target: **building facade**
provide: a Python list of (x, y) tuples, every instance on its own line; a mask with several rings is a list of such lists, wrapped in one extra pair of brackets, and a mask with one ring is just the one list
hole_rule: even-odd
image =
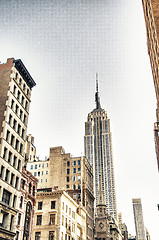
[(159, 169), (159, 8), (158, 1), (156, 0), (142, 0), (144, 13), (146, 26), (147, 36), (147, 40), (148, 54), (149, 54), (152, 71), (156, 96), (157, 103), (156, 116), (157, 120), (154, 125), (154, 131), (155, 141), (156, 151), (158, 166), (158, 171)]
[(92, 112), (88, 114), (88, 118), (85, 124), (85, 135), (84, 139), (85, 151), (85, 155), (88, 160), (93, 167), (94, 181), (94, 189), (96, 201), (96, 205), (98, 203), (99, 181), (99, 176), (101, 175), (102, 186), (106, 205), (108, 214), (113, 216), (116, 220), (117, 216), (116, 195), (115, 185), (114, 166), (113, 160), (112, 143), (112, 134), (110, 130), (110, 119), (108, 119), (107, 114), (105, 110), (101, 108), (99, 95), (98, 88), (98, 79), (97, 81), (95, 99), (96, 104), (96, 108)]
[(33, 236), (33, 239), (39, 240), (43, 240), (47, 239), (52, 240), (86, 240), (86, 210), (80, 206), (63, 190), (42, 189), (37, 192), (37, 203), (35, 217)]
[(13, 239), (16, 233), (16, 225), (19, 201), (20, 201), (20, 187), (22, 172), (22, 167), (24, 163), (24, 152), (29, 110), (31, 91), (35, 84), (34, 80), (32, 78), (23, 63), (20, 59), (16, 60), (13, 58), (9, 58), (11, 59), (7, 59), (7, 63), (0, 65), (0, 167), (1, 165), (0, 174), (0, 239)]
[(134, 216), (135, 225), (136, 233), (136, 240), (146, 240), (145, 230), (143, 217), (142, 206), (141, 199), (139, 198), (135, 199), (132, 199), (133, 206)]
[(93, 239), (94, 219), (94, 206), (93, 183), (93, 171), (91, 166), (85, 157), (71, 157), (70, 153), (66, 153), (62, 147), (54, 147), (50, 149), (50, 153), (49, 158), (45, 161), (36, 161), (27, 163), (27, 170), (31, 172), (34, 176), (38, 178), (38, 189), (50, 188), (56, 190), (65, 190), (73, 199), (77, 204), (81, 203), (82, 206), (84, 206), (87, 212), (86, 220), (87, 224), (87, 230), (86, 228), (87, 238), (89, 240)]
[(34, 177), (31, 173), (24, 168), (22, 170), (21, 185), (20, 189), (21, 193), (20, 196), (20, 200), (18, 208), (18, 214), (16, 226), (17, 229), (16, 234), (17, 235), (16, 238), (18, 240), (30, 240), (32, 239), (33, 227), (34, 218), (36, 202), (36, 197), (37, 185), (38, 179)]

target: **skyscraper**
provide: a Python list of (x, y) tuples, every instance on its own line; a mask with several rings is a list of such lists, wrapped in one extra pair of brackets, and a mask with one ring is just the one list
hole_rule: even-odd
[(155, 92), (156, 92), (157, 106), (156, 112), (157, 122), (155, 122), (154, 127), (155, 142), (157, 159), (158, 165), (158, 171), (159, 169), (159, 8), (158, 1), (156, 0), (142, 0), (144, 13), (146, 26), (147, 34), (147, 40), (148, 54), (149, 54), (152, 71), (153, 78), (154, 82)]
[(145, 230), (143, 218), (142, 207), (141, 200), (140, 198), (138, 199), (132, 199), (133, 206), (134, 216), (135, 225), (136, 233), (136, 240), (146, 240)]
[(108, 119), (107, 114), (105, 110), (101, 108), (100, 99), (98, 89), (98, 77), (96, 74), (96, 91), (95, 96), (96, 108), (92, 112), (88, 114), (88, 118), (85, 124), (85, 134), (84, 138), (85, 150), (85, 155), (90, 163), (93, 167), (94, 181), (94, 190), (96, 201), (96, 206), (98, 203), (99, 181), (99, 175), (101, 175), (101, 179), (105, 203), (106, 203), (108, 214), (113, 216), (115, 219), (117, 216), (116, 197), (115, 188), (114, 169), (112, 149), (112, 135), (110, 131), (110, 119)]

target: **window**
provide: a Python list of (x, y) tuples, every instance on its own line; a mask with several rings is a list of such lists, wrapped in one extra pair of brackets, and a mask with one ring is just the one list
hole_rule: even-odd
[(78, 192), (77, 198), (80, 199), (81, 198), (81, 194), (79, 193)]
[(76, 219), (75, 218), (75, 213), (76, 212), (72, 211), (72, 218)]
[(8, 181), (9, 173), (10, 172), (7, 168), (6, 170), (5, 181), (7, 182)]
[(14, 104), (14, 100), (12, 98), (11, 105), (11, 109), (13, 109)]
[(22, 154), (23, 150), (23, 144), (21, 142), (20, 147), (20, 154)]
[(64, 210), (64, 202), (62, 202), (62, 210)]
[(22, 179), (22, 189), (24, 189), (25, 185), (25, 180)]
[(16, 208), (16, 203), (17, 197), (18, 196), (14, 195), (13, 202), (13, 208)]
[(20, 97), (20, 91), (18, 89), (17, 96), (18, 101)]
[(53, 231), (49, 231), (49, 240), (54, 240), (55, 238), (55, 232)]
[(15, 78), (17, 81), (18, 75), (18, 73), (16, 72)]
[(50, 214), (50, 220), (49, 224), (51, 225), (55, 225), (55, 214)]
[(21, 219), (21, 213), (19, 213), (18, 216), (18, 223), (16, 224), (20, 225)]
[(70, 169), (67, 169), (67, 174), (70, 174)]
[(42, 215), (37, 215), (37, 220), (36, 225), (42, 225)]
[(62, 215), (62, 226), (64, 226), (64, 215)]
[(10, 126), (12, 119), (12, 115), (10, 113), (9, 118), (8, 122)]
[(20, 134), (21, 129), (21, 125), (19, 123), (18, 126), (17, 133)]
[(67, 161), (67, 165), (69, 168), (70, 164), (70, 161)]
[(15, 149), (18, 150), (19, 148), (19, 140), (16, 139)]
[(21, 102), (22, 106), (24, 103), (24, 97), (22, 95)]
[(41, 234), (41, 232), (35, 232), (35, 240), (40, 240)]
[(30, 182), (29, 185), (29, 193), (31, 193), (32, 186)]
[(10, 226), (10, 231), (12, 231), (13, 223), (14, 215), (11, 215)]
[(66, 214), (68, 211), (68, 205), (66, 205)]
[(45, 182), (47, 182), (47, 179), (45, 179)]
[(15, 129), (17, 124), (17, 122), (14, 118), (13, 123), (13, 129)]
[(27, 100), (25, 103), (25, 108), (27, 111), (28, 104)]
[(15, 110), (16, 115), (18, 112), (19, 107), (16, 103)]
[(38, 202), (38, 210), (42, 210), (42, 206), (43, 202)]
[(69, 185), (66, 185), (67, 190), (69, 187)]
[(38, 171), (38, 176), (40, 176), (40, 171)]
[(79, 166), (78, 171), (79, 172), (81, 172), (81, 168)]
[(42, 168), (44, 168), (44, 164), (42, 164)]
[(76, 168), (73, 168), (73, 173), (76, 173)]
[(20, 110), (19, 118), (21, 119), (22, 117), (23, 112), (24, 111)]
[(73, 190), (76, 190), (76, 186), (77, 185), (73, 184)]
[(41, 179), (41, 184), (43, 181), (43, 179)]
[(3, 202), (9, 205), (11, 193), (5, 189), (3, 191), (2, 202)]
[(66, 181), (69, 182), (69, 177), (66, 177)]
[(33, 196), (35, 196), (35, 186), (33, 186)]
[(73, 165), (76, 166), (76, 161), (73, 161)]
[(27, 96), (29, 93), (29, 89), (27, 89)]
[(33, 165), (31, 165), (30, 167), (31, 171), (33, 169)]
[(73, 181), (76, 181), (76, 176), (73, 176)]
[(17, 158), (18, 157), (14, 156), (13, 161), (13, 167), (15, 167), (17, 162)]
[(76, 194), (73, 194), (73, 199), (76, 199)]
[(41, 166), (41, 164), (39, 164), (39, 169)]
[(35, 169), (37, 169), (37, 163), (35, 166)]
[(22, 81), (21, 77), (19, 80), (19, 85), (21, 85)]
[(6, 157), (7, 149), (8, 148), (4, 147), (3, 157), (5, 160)]
[(8, 141), (10, 135), (10, 131), (7, 130), (6, 137), (6, 141)]
[(46, 167), (48, 167), (48, 163), (47, 162)]
[(48, 174), (48, 171), (46, 171), (46, 174)]
[(25, 91), (26, 85), (24, 83), (23, 88), (24, 92)]
[(13, 185), (13, 181), (15, 176), (13, 173), (11, 174), (10, 185)]
[(15, 240), (18, 240), (19, 238), (19, 232), (17, 230), (16, 233)]
[(13, 94), (15, 94), (16, 90), (16, 86), (14, 84), (13, 90)]
[(56, 203), (56, 201), (51, 201), (51, 209), (55, 209)]
[(10, 144), (13, 146), (14, 145), (14, 141), (15, 139), (14, 135), (11, 135), (11, 140)]
[(1, 168), (0, 177), (3, 178), (4, 168), (5, 170), (4, 166), (1, 166)]
[(80, 181), (81, 180), (81, 176), (78, 176), (78, 181)]
[(12, 157), (12, 152), (9, 151), (8, 157), (8, 161), (10, 164)]
[(18, 190), (19, 186), (19, 177), (16, 177), (15, 189), (16, 187)]
[(26, 115), (24, 113), (23, 123), (26, 123)]
[(78, 189), (81, 189), (81, 185), (79, 183), (78, 185)]
[(24, 138), (24, 136), (25, 130), (23, 128), (22, 131), (21, 137)]
[(69, 215), (71, 215), (71, 208), (69, 208)]
[(36, 177), (37, 176), (37, 172), (34, 172), (34, 176)]
[(19, 172), (21, 168), (21, 160), (18, 160), (18, 164), (17, 169)]
[(78, 165), (81, 165), (81, 160), (78, 160)]

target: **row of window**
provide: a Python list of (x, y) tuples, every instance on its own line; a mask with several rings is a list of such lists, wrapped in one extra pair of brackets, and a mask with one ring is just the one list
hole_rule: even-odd
[[(76, 176), (78, 177), (74, 176), (73, 176), (72, 180), (74, 181), (78, 181), (76, 180), (80, 181), (81, 180), (81, 176)], [(67, 183), (68, 182), (70, 182), (70, 178), (71, 179), (68, 175), (66, 178)]]
[[(38, 183), (42, 183), (44, 179), (38, 179)], [(47, 179), (45, 179), (45, 182), (47, 182)]]
[[(18, 139), (17, 140), (13, 134), (11, 134), (10, 139), (10, 145), (14, 148), (16, 148), (14, 149), (18, 151), (16, 152), (19, 152), (22, 156), (23, 152), (23, 144), (21, 143), (20, 142)], [(4, 147), (4, 151), (3, 158), (5, 159), (7, 153), (7, 149), (8, 148)], [(8, 141), (9, 143), (9, 140)]]
[(71, 211), (71, 207), (70, 209), (67, 204), (66, 206), (64, 202), (62, 202), (62, 210), (63, 210), (71, 216), (72, 213), (72, 218), (76, 219), (75, 218), (75, 213), (72, 209)]
[(16, 159), (18, 158), (14, 155), (13, 154), (11, 151), (7, 151), (9, 150), (5, 147), (4, 146), (3, 159), (5, 159), (9, 163), (15, 168), (19, 171), (21, 171), (22, 163), (21, 165), (21, 160), (20, 159)]
[[(2, 202), (6, 204), (12, 206), (10, 207), (16, 208), (17, 198), (16, 194), (15, 196), (14, 194), (13, 199), (12, 197), (12, 193), (5, 189), (3, 189), (2, 200)], [(12, 200), (12, 203), (11, 201)]]
[[(50, 209), (51, 207), (51, 209), (55, 209), (56, 207), (56, 201), (51, 201)], [(42, 202), (38, 202), (38, 210), (42, 210), (43, 206), (43, 202), (41, 201)]]
[(49, 171), (45, 171), (46, 172), (44, 173), (45, 172), (43, 171), (40, 172), (39, 170), (38, 172), (34, 172), (33, 174), (36, 178), (37, 175), (38, 177), (44, 174), (42, 173), (46, 174), (45, 173), (46, 173), (47, 176), (48, 172)]
[[(73, 173), (76, 173), (79, 172), (77, 173), (81, 172), (81, 167), (77, 168), (79, 169), (73, 168)], [(70, 169), (69, 168), (66, 170), (68, 175), (69, 173), (70, 175)]]
[[(56, 214), (50, 214), (49, 221), (49, 225), (55, 225), (56, 219)], [(37, 215), (36, 224), (37, 225), (42, 225), (42, 215)]]
[[(18, 122), (14, 119), (13, 124), (13, 128), (24, 140), (24, 135), (25, 131), (21, 126), (21, 125), (16, 123)], [(13, 134), (11, 135), (10, 131), (8, 130), (7, 129), (6, 136), (6, 141), (12, 145), (13, 143), (13, 141), (15, 138)]]
[[(72, 187), (73, 190), (77, 190), (76, 189), (80, 190), (81, 188), (81, 184), (73, 184)], [(68, 183), (66, 186), (66, 189), (69, 189), (70, 187), (70, 185)]]
[[(16, 103), (14, 110), (14, 111), (16, 114), (21, 120), (25, 125), (26, 123), (27, 117), (26, 116), (22, 110), (21, 110), (17, 104)], [(8, 121), (9, 125), (13, 127), (14, 129), (14, 126), (12, 122), (13, 121), (13, 117), (10, 113)]]
[[(63, 214), (62, 217), (62, 226), (66, 226), (64, 227), (70, 231), (74, 232), (75, 234), (75, 223), (73, 223), (73, 221), (71, 225), (71, 219), (70, 221), (66, 216), (65, 218)], [(72, 227), (70, 226), (72, 225)]]
[(25, 94), (29, 95), (29, 88), (27, 88), (25, 82), (24, 84), (22, 78), (19, 77), (18, 73), (16, 73), (15, 78), (15, 80), (17, 80), (19, 84), (25, 93)]
[(16, 188), (17, 189), (19, 189), (19, 177), (15, 176), (15, 174), (13, 173), (11, 173), (11, 171), (7, 169), (2, 165), (1, 168), (0, 176), (1, 178), (2, 179), (8, 183), (12, 186)]
[(42, 167), (43, 169), (45, 165), (47, 167), (48, 167), (48, 163), (44, 164), (45, 163), (41, 164), (37, 164), (33, 165), (30, 166), (30, 170), (34, 169), (32, 168), (37, 169)]
[[(21, 94), (21, 93), (18, 89), (17, 91), (17, 87), (14, 85), (13, 89), (13, 93), (16, 97), (18, 101), (19, 99), (19, 101), (23, 107), (24, 107), (27, 112), (28, 109), (28, 101), (24, 99), (26, 98), (22, 95)], [(12, 110), (13, 109), (15, 104), (14, 100), (12, 98), (11, 105)]]
[[(51, 240), (55, 240), (55, 232), (53, 231), (49, 231), (49, 238), (47, 239)], [(35, 240), (40, 240), (41, 236), (41, 232), (35, 232)], [(72, 238), (72, 240), (73, 240), (73, 239)]]
[[(76, 160), (78, 161), (73, 161), (73, 166), (80, 165), (81, 165), (81, 160)], [(67, 161), (67, 165), (69, 168), (70, 164), (70, 161)]]

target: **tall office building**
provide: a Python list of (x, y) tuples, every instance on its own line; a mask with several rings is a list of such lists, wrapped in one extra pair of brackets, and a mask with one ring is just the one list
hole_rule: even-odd
[(159, 169), (159, 9), (158, 0), (142, 0), (144, 13), (146, 26), (147, 34), (147, 40), (148, 54), (149, 54), (153, 77), (155, 90), (156, 93), (157, 105), (156, 113), (157, 121), (154, 125), (154, 129), (155, 141), (156, 150), (158, 166), (158, 171)]
[(16, 60), (13, 58), (9, 58), (11, 59), (7, 59), (7, 63), (0, 65), (0, 167), (1, 165), (0, 172), (0, 239), (7, 239), (12, 240), (15, 236), (16, 232), (17, 218), (18, 209), (21, 192), (20, 193), (20, 188), (22, 173), (22, 167), (24, 163), (24, 154), (25, 142), (29, 112), (29, 108), (31, 93), (32, 88), (36, 85), (23, 63), (20, 59)]
[(145, 230), (143, 218), (142, 207), (141, 200), (140, 198), (138, 199), (132, 199), (133, 206), (134, 216), (135, 225), (136, 233), (136, 240), (146, 240)]
[(98, 79), (96, 75), (96, 91), (95, 96), (96, 108), (92, 112), (88, 114), (88, 118), (85, 124), (85, 135), (84, 139), (85, 149), (85, 155), (88, 160), (93, 167), (94, 181), (94, 190), (96, 201), (96, 206), (98, 203), (99, 181), (99, 177), (101, 174), (101, 179), (105, 203), (106, 203), (108, 214), (113, 216), (116, 220), (117, 216), (116, 195), (115, 189), (114, 168), (113, 162), (112, 145), (112, 134), (110, 131), (110, 119), (108, 119), (107, 114), (105, 110), (101, 108), (100, 99), (98, 89)]

